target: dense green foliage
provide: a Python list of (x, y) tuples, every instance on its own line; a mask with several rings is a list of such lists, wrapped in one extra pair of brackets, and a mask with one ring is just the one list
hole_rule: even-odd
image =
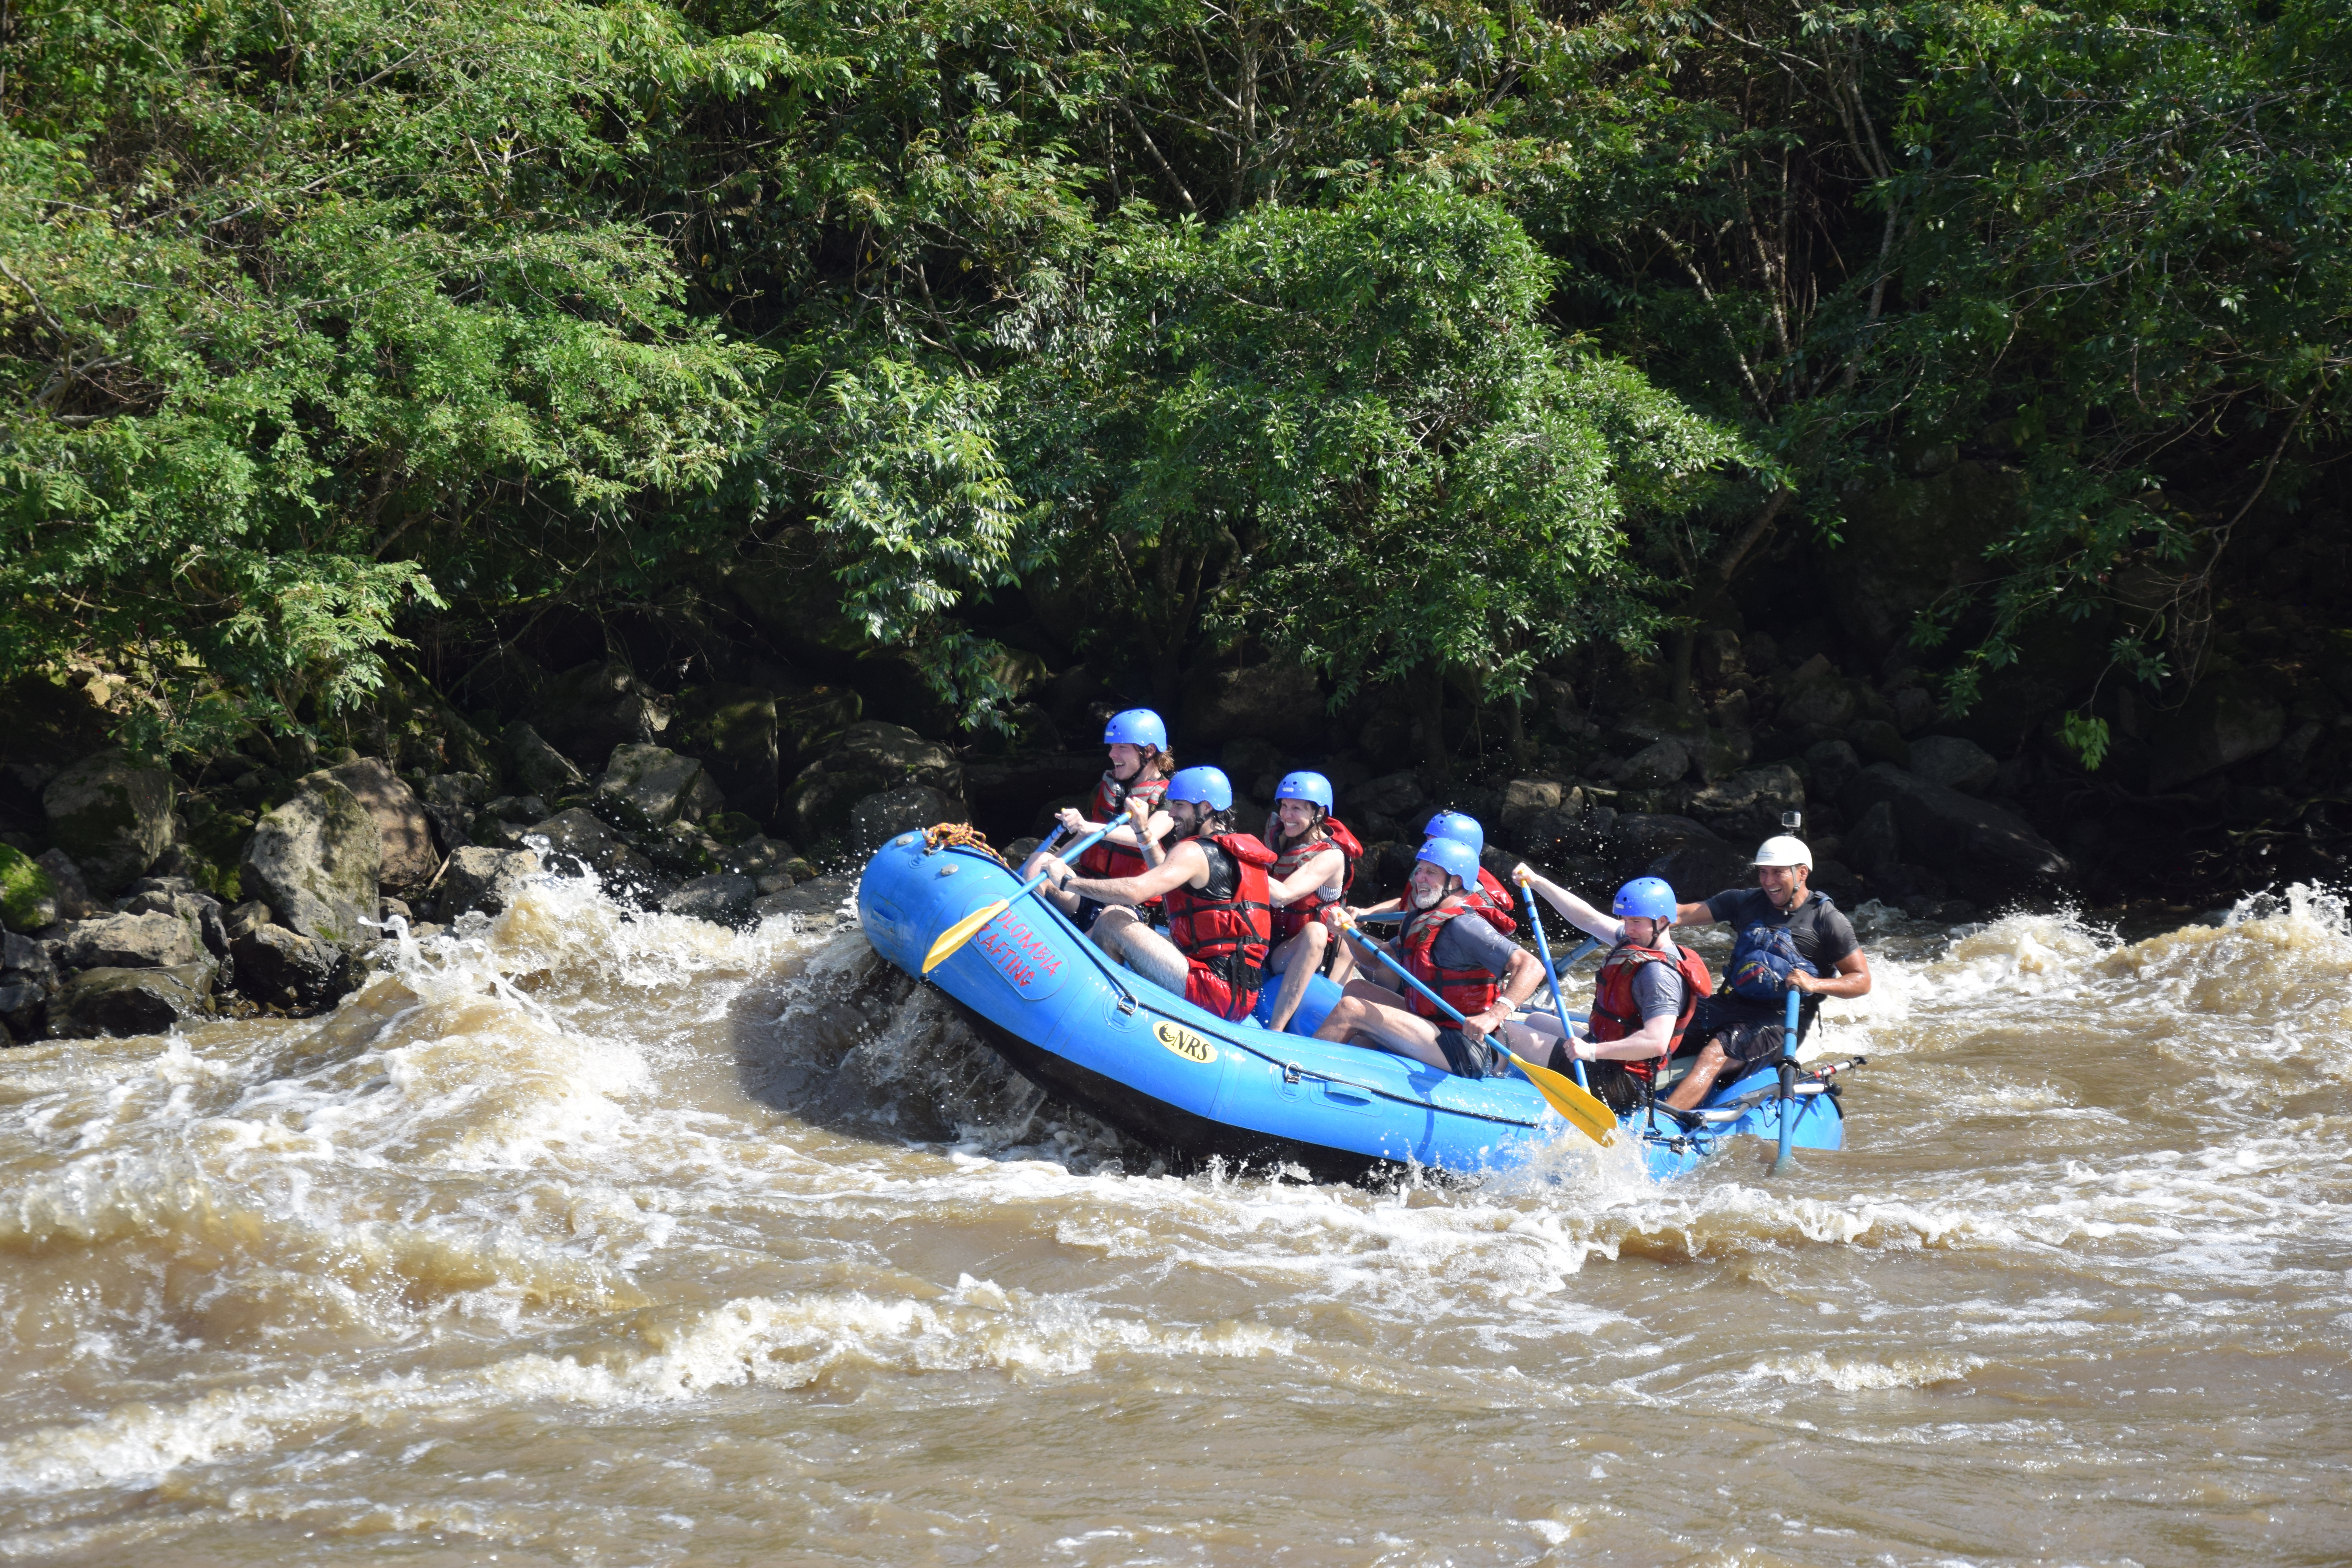
[(1098, 642), (1134, 652), (1166, 694), (1207, 647), (1246, 640), (1355, 684), (1449, 676), (1489, 696), (1578, 643), (1642, 644), (1704, 617), (1781, 531), (1838, 534), (1843, 497), (1937, 443), (1999, 451), (2022, 497), (1988, 584), (1928, 607), (1916, 634), (1964, 703), (2037, 616), (2100, 615), (2125, 679), (2177, 681), (2200, 660), (2212, 567), (2256, 497), (2281, 504), (2342, 439), (2351, 58), (2339, 13), (2314, 3), (2127, 2), (2097, 13), (1949, 5), (1542, 7), (1181, 0), (656, 4), (211, 0), (202, 6), (30, 0), (0, 21), (0, 650), (9, 668), (93, 656), (142, 674), (155, 726), (191, 742), (241, 716), (302, 723), (370, 689), (385, 650), (428, 624), (482, 640), (545, 607), (705, 603), (735, 561), (787, 534), (814, 542), (845, 609), (873, 638), (911, 646), (972, 723), (999, 720), (1009, 691), (975, 603), (1029, 581), (1094, 604)]

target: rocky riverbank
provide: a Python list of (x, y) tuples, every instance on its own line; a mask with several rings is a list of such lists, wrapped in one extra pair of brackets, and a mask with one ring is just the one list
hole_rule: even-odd
[[(830, 916), (863, 857), (891, 834), (943, 821), (971, 821), (1013, 852), (1092, 785), (1103, 716), (1149, 694), (1074, 661), (1037, 665), (1015, 739), (958, 743), (907, 682), (805, 681), (776, 662), (665, 663), (604, 658), (552, 675), (517, 659), (468, 681), (472, 709), (414, 678), (331, 731), (344, 746), (252, 736), (213, 755), (145, 760), (101, 743), (120, 705), (102, 674), (16, 689), (8, 718), (26, 755), (0, 765), (0, 1016), (13, 1039), (146, 1031), (219, 1012), (311, 1012), (331, 1005), (362, 979), (392, 921), (422, 933), (499, 911), (529, 876), (591, 870), (624, 903), (724, 923)], [(1641, 666), (1536, 678), (1536, 700), (1511, 713), (1436, 710), (1448, 763), (1430, 764), (1429, 720), (1390, 693), (1334, 709), (1324, 688), (1297, 669), (1243, 666), (1201, 675), (1175, 718), (1179, 754), (1224, 765), (1253, 824), (1286, 768), (1313, 764), (1334, 778), (1341, 813), (1370, 847), (1358, 890), (1381, 897), (1402, 884), (1421, 825), (1442, 805), (1468, 810), (1489, 825), (1496, 869), (1523, 856), (1588, 889), (1650, 871), (1695, 894), (1746, 880), (1751, 846), (1801, 810), (1822, 889), (1850, 906), (1870, 899), (1948, 923), (2013, 905), (2148, 893), (2155, 885), (2112, 875), (2119, 833), (2141, 835), (2137, 858), (2154, 865), (2274, 817), (2352, 742), (2352, 721), (2324, 682), (2244, 694), (2231, 681), (2124, 741), (2138, 791), (2084, 773), (2042, 726), (2018, 725), (2000, 750), (1943, 716), (1921, 677), (1901, 667), (1865, 679), (1818, 651), (1718, 629), (1701, 637), (1684, 701), (1657, 697), (1658, 671)], [(2334, 866), (2327, 839), (2305, 831), (2282, 874), (2325, 878)]]

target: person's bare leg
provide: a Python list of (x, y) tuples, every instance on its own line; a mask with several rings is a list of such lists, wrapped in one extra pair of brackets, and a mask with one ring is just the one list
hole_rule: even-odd
[(1121, 944), (1125, 931), (1141, 924), (1138, 911), (1130, 906), (1114, 905), (1103, 908), (1088, 933), (1090, 940), (1115, 961), (1125, 962)]
[(1343, 997), (1316, 1034), (1317, 1038), (1348, 1043), (1404, 1055), (1438, 1068), (1451, 1070), (1438, 1041), (1436, 1026), (1402, 1007), (1389, 1007), (1356, 997)]
[(1301, 1003), (1307, 985), (1318, 970), (1329, 941), (1329, 931), (1318, 922), (1309, 922), (1277, 950), (1282, 982), (1267, 1026), (1278, 1032), (1285, 1028)]
[(1710, 1039), (1682, 1080), (1664, 1103), (1671, 1110), (1691, 1110), (1699, 1105), (1730, 1061), (1718, 1039)]
[(1332, 960), (1329, 975), (1336, 984), (1345, 987), (1357, 971), (1358, 967), (1352, 949), (1345, 942), (1338, 942)]
[(1369, 980), (1360, 978), (1347, 984), (1343, 989), (1343, 996), (1380, 1005), (1400, 1007), (1407, 1006), (1405, 997), (1402, 991), (1382, 986)]
[(1129, 916), (1118, 924), (1114, 940), (1117, 945), (1106, 948), (1113, 957), (1138, 974), (1178, 996), (1184, 994), (1190, 964), (1184, 954), (1171, 941), (1161, 936), (1131, 910), (1107, 910), (1097, 923), (1097, 929), (1116, 912)]

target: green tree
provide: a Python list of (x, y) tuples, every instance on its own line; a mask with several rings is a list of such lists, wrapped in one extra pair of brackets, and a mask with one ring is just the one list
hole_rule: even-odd
[(292, 726), (351, 701), (376, 685), (402, 610), (496, 582), (509, 597), (550, 590), (630, 536), (643, 497), (710, 486), (731, 459), (758, 353), (686, 314), (667, 245), (605, 191), (644, 109), (667, 83), (737, 90), (794, 64), (772, 40), (704, 41), (674, 13), (652, 7), (389, 5), (368, 0), (232, 4), (203, 8), (13, 7), (7, 37), (0, 166), (0, 659), (13, 671), (75, 654), (107, 658), (148, 677), (148, 732), (194, 744), (250, 721)]
[(1048, 509), (1046, 526), (1062, 565), (1126, 586), (1164, 701), (1172, 701), (1182, 643), (1196, 607), (1226, 639), (1247, 636), (1334, 678), (1343, 696), (1367, 680), (1412, 686), (1434, 704), (1448, 675), (1465, 679), (1479, 700), (1516, 695), (1534, 664), (1582, 643), (1642, 641), (1659, 622), (1628, 536), (1708, 500), (1727, 466), (1757, 461), (1737, 437), (1659, 392), (1627, 365), (1587, 353), (1540, 323), (1549, 269), (1521, 227), (1491, 202), (1409, 184), (1321, 211), (1263, 206), (1217, 227), (1139, 230), (1108, 254), (1085, 310), (1089, 331), (1014, 374), (1016, 479)]

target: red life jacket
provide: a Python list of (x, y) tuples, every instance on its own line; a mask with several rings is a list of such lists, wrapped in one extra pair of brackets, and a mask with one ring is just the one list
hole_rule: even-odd
[[(1486, 912), (1477, 909), (1470, 893), (1451, 894), (1433, 908), (1412, 914), (1398, 940), (1401, 955), (1407, 970), (1466, 1017), (1486, 1011), (1502, 993), (1499, 976), (1482, 966), (1458, 970), (1439, 967), (1433, 957), (1435, 943), (1448, 922), (1464, 914)], [(1418, 991), (1408, 988), (1405, 999), (1410, 1009), (1418, 1016), (1436, 1021), (1443, 1028), (1457, 1026)]]
[(1507, 887), (1482, 866), (1479, 870), (1478, 884), (1475, 889), (1465, 889), (1465, 898), (1471, 910), (1485, 918), (1504, 935), (1514, 935), (1517, 928), (1513, 915), (1514, 899)]
[[(1343, 899), (1364, 851), (1360, 840), (1341, 823), (1326, 816), (1321, 824), (1328, 837), (1308, 839), (1279, 853), (1268, 874), (1270, 881), (1285, 881), (1313, 858), (1329, 848), (1338, 848), (1344, 858), (1338, 882)], [(1325, 898), (1320, 888), (1274, 911), (1273, 932), (1276, 942), (1286, 941), (1303, 929), (1320, 910), (1339, 901), (1339, 898)]]
[(1209, 877), (1201, 889), (1180, 885), (1162, 895), (1171, 938), (1194, 966), (1220, 974), (1234, 993), (1257, 993), (1273, 936), (1267, 868), (1276, 862), (1276, 854), (1253, 835), (1234, 833), (1196, 839), (1209, 862)]
[(1634, 981), (1643, 966), (1652, 963), (1674, 964), (1683, 987), (1680, 1004), (1666, 1053), (1647, 1059), (1621, 1061), (1619, 1065), (1633, 1079), (1654, 1080), (1659, 1068), (1672, 1055), (1692, 1018), (1698, 1000), (1709, 994), (1713, 980), (1705, 960), (1692, 949), (1677, 944), (1673, 953), (1661, 949), (1641, 946), (1627, 941), (1615, 947), (1601, 965), (1589, 1026), (1591, 1037), (1601, 1043), (1624, 1039), (1638, 1032), (1643, 1023), (1634, 995)]
[[(1121, 785), (1107, 772), (1100, 777), (1086, 813), (1088, 821), (1117, 826), (1126, 822), (1125, 800), (1135, 796), (1152, 802), (1156, 809), (1165, 794), (1169, 782), (1145, 763), (1146, 775), (1132, 785)], [(1088, 848), (1080, 856), (1074, 868), (1083, 877), (1098, 879), (1122, 879), (1142, 874), (1148, 864), (1139, 849), (1105, 840)]]

